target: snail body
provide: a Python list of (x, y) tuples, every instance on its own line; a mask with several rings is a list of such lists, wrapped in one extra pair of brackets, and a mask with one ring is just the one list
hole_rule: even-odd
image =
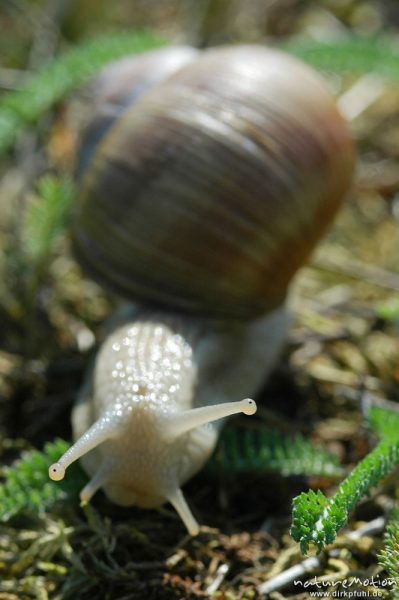
[[(86, 386), (72, 417), (76, 442), (48, 472), (53, 479), (62, 479), (68, 465), (79, 457), (92, 478), (82, 492), (82, 498), (88, 501), (101, 486), (116, 504), (154, 507), (170, 500), (192, 535), (199, 530), (179, 487), (201, 468), (216, 444), (219, 420), (238, 412), (253, 414), (257, 408), (253, 400), (230, 401), (255, 394), (272, 367), (285, 338), (287, 321), (284, 303), (290, 281), (325, 230), (349, 184), (353, 167), (353, 150), (348, 130), (324, 85), (310, 69), (281, 53), (253, 45), (209, 50), (200, 53), (187, 48), (161, 50), (141, 59), (158, 66), (142, 84), (136, 79), (144, 74), (140, 57), (111, 67), (99, 82), (99, 100), (86, 133), (82, 150), (81, 189), (77, 204), (72, 235), (75, 252), (85, 268), (101, 282), (139, 305), (138, 311), (107, 338), (98, 355), (91, 384)], [(119, 71), (125, 74), (118, 86), (110, 83)]]
[(281, 310), (253, 322), (249, 325), (239, 324), (234, 328), (223, 325), (211, 327), (195, 318), (176, 315), (139, 313), (136, 318), (117, 328), (105, 341), (98, 355), (92, 383), (84, 392), (73, 413), (74, 436), (79, 442), (61, 459), (62, 469), (55, 467), (58, 474), (93, 444), (105, 439), (96, 449), (83, 457), (83, 465), (92, 478), (80, 496), (87, 501), (102, 486), (110, 499), (120, 505), (134, 505), (147, 508), (157, 507), (168, 500), (175, 506), (191, 534), (198, 533), (198, 526), (183, 498), (179, 487), (201, 468), (215, 447), (221, 418), (240, 412), (251, 414), (257, 409), (254, 401), (230, 402), (231, 398), (239, 398), (261, 386), (265, 371), (258, 366), (269, 357), (266, 363), (270, 369), (284, 339), (286, 318), (285, 311)]

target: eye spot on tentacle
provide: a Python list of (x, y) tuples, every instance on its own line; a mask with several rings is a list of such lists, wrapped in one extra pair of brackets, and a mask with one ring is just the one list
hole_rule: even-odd
[(257, 410), (257, 406), (254, 400), (249, 398), (242, 401), (243, 405), (243, 413), (247, 415), (254, 415)]
[(59, 481), (63, 479), (65, 475), (65, 468), (59, 463), (55, 463), (49, 467), (49, 477), (54, 481)]

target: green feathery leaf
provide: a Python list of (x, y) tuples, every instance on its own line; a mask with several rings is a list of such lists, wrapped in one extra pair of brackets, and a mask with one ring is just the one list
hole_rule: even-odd
[(141, 32), (122, 32), (115, 34), (101, 37), (83, 43), (79, 46), (69, 50), (55, 59), (41, 71), (33, 76), (23, 89), (5, 94), (0, 98), (0, 152), (5, 152), (11, 148), (21, 130), (28, 125), (34, 123), (53, 106), (78, 87), (89, 80), (108, 63), (129, 54), (137, 53), (156, 48), (165, 44), (161, 39), (149, 33)]
[(355, 468), (339, 487), (334, 497), (328, 500), (320, 491), (317, 495), (317, 503), (314, 497), (314, 492), (303, 493), (293, 500), (293, 516), (291, 534), (294, 539), (300, 543), (302, 551), (306, 553), (311, 543), (320, 551), (328, 544), (333, 542), (339, 530), (347, 524), (349, 513), (359, 502), (363, 498), (399, 463), (399, 440), (395, 443), (390, 440), (382, 442), (362, 461)]
[(328, 72), (347, 74), (358, 74), (375, 73), (395, 81), (399, 81), (399, 45), (396, 40), (386, 37), (365, 38), (349, 37), (335, 40), (331, 42), (321, 42), (305, 40), (291, 42), (283, 46), (285, 50), (320, 70)]
[(4, 469), (4, 482), (0, 486), (0, 521), (6, 521), (22, 511), (39, 514), (51, 507), (58, 501), (77, 500), (79, 492), (88, 480), (77, 463), (71, 465), (66, 479), (61, 482), (53, 483), (48, 476), (48, 469), (50, 465), (58, 460), (60, 456), (68, 449), (69, 445), (63, 439), (47, 444), (42, 452), (36, 451), (28, 452), (12, 466)]
[(384, 538), (384, 545), (378, 557), (378, 560), (381, 567), (384, 568), (388, 575), (393, 581), (395, 586), (393, 599), (397, 600), (399, 597), (399, 559), (398, 561), (399, 553), (399, 512), (397, 509), (391, 516), (391, 518), (387, 526)]
[(336, 493), (331, 499), (327, 499), (320, 491), (316, 495), (312, 490), (293, 499), (293, 514), (291, 534), (294, 539), (300, 543), (302, 552), (307, 553), (310, 544), (314, 544), (319, 552), (334, 540), (339, 530), (346, 525), (350, 513), (363, 497), (368, 495), (375, 486), (399, 464), (399, 414), (393, 411), (374, 406), (369, 409), (368, 416), (370, 427), (382, 437), (381, 441), (355, 468), (340, 485)]
[(212, 460), (209, 465), (209, 469), (232, 473), (256, 471), (263, 472), (274, 471), (286, 476), (295, 475), (337, 477), (341, 477), (343, 473), (338, 463), (338, 459), (321, 448), (315, 446), (301, 436), (289, 437), (277, 432), (247, 429), (226, 429), (221, 434), (217, 448)]
[(36, 198), (28, 205), (27, 209), (24, 233), (24, 237), (25, 247), (28, 257), (35, 263), (41, 262), (49, 257), (53, 246), (57, 238), (64, 230), (73, 198), (73, 186), (71, 180), (61, 181), (52, 175), (47, 175), (38, 180), (36, 187)]
[(293, 521), (291, 530), (291, 534), (294, 539), (300, 543), (301, 550), (304, 555), (308, 551), (309, 537), (318, 541), (317, 523), (320, 521), (328, 501), (320, 490), (316, 494), (312, 489), (307, 493), (303, 493), (295, 499), (293, 509)]

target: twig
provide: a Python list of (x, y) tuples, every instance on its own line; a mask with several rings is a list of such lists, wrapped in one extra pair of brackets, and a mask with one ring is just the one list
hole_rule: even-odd
[(365, 392), (361, 395), (360, 402), (363, 415), (367, 415), (372, 407), (375, 407), (398, 413), (399, 413), (399, 404), (390, 400), (384, 399), (376, 395), (372, 394), (368, 392)]
[(202, 3), (197, 0), (187, 0), (181, 4), (180, 11), (184, 21), (188, 24), (184, 28), (189, 43), (199, 46), (199, 47), (206, 46), (214, 41), (215, 34), (218, 40), (225, 31), (226, 25), (230, 20), (232, 15), (235, 15), (238, 4), (236, 0), (202, 0)]
[(357, 80), (354, 85), (349, 88), (346, 92), (341, 95), (338, 101), (338, 105), (341, 111), (348, 120), (354, 120), (362, 114), (380, 98), (386, 90), (386, 86), (381, 77), (373, 73), (368, 73)]
[(375, 377), (366, 375), (362, 376), (348, 370), (343, 370), (329, 365), (321, 364), (315, 364), (309, 368), (309, 374), (316, 380), (334, 384), (343, 385), (349, 387), (355, 387), (361, 384), (370, 391), (378, 391), (380, 388), (380, 380)]
[(311, 265), (320, 269), (339, 273), (347, 275), (353, 278), (368, 282), (374, 285), (391, 290), (399, 291), (399, 274), (371, 265), (366, 264), (358, 260), (344, 256), (339, 256), (330, 257), (318, 255)]
[[(322, 567), (322, 559), (317, 556), (310, 557), (298, 564), (293, 566), (258, 586), (257, 590), (259, 594), (266, 595), (272, 592), (280, 590), (293, 582), (294, 580), (315, 572)], [(357, 540), (362, 537), (375, 535), (384, 530), (386, 520), (385, 517), (378, 517), (357, 530), (353, 531), (348, 534), (347, 538), (351, 540)], [(339, 550), (336, 549), (329, 552), (329, 556), (334, 557), (339, 555)]]
[(36, 20), (36, 26), (34, 30), (33, 40), (29, 58), (29, 67), (34, 70), (39, 68), (50, 61), (55, 54), (59, 44), (61, 35), (60, 30), (60, 26), (64, 16), (67, 11), (70, 4), (70, 0), (47, 0), (45, 5), (38, 13)]
[(277, 591), (285, 587), (296, 579), (304, 576), (305, 574), (312, 573), (318, 569), (321, 565), (321, 560), (317, 557), (309, 557), (297, 565), (296, 565), (277, 575), (268, 581), (258, 586), (258, 593), (261, 594), (266, 595), (272, 592)]
[(207, 587), (206, 592), (208, 595), (212, 595), (216, 592), (223, 581), (230, 568), (225, 562), (218, 567), (215, 578), (214, 579), (211, 584)]

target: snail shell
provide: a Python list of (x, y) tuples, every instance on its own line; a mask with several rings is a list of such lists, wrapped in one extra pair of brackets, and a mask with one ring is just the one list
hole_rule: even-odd
[(353, 169), (353, 147), (348, 129), (324, 83), (306, 66), (278, 51), (256, 46), (241, 46), (207, 50), (140, 96), (113, 124), (100, 142), (83, 178), (73, 229), (74, 247), (81, 262), (95, 277), (127, 298), (171, 309), (219, 318), (250, 318), (269, 311), (282, 303), (293, 275), (306, 259), (335, 213), (350, 182)]
[(148, 52), (142, 55), (126, 57), (106, 67), (91, 87), (89, 94), (91, 101), (90, 111), (91, 116), (82, 136), (77, 163), (77, 177), (81, 179), (98, 145), (114, 122), (127, 108), (135, 103), (141, 95), (190, 62), (197, 56), (198, 51), (190, 47), (178, 46)]

